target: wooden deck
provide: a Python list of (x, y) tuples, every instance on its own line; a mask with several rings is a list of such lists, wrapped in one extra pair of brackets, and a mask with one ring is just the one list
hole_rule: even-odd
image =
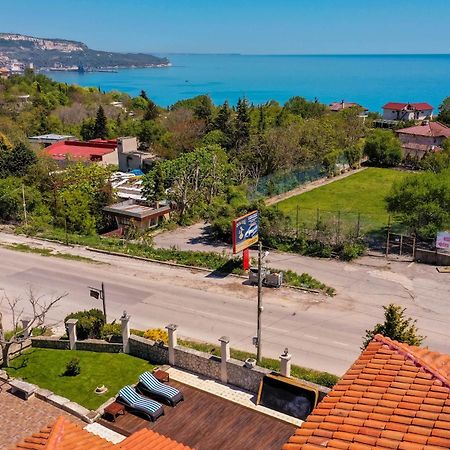
[(295, 431), (295, 426), (200, 390), (171, 380), (170, 384), (183, 392), (185, 400), (173, 408), (169, 406), (164, 406), (165, 414), (154, 423), (130, 413), (121, 416), (113, 423), (101, 420), (102, 424), (115, 431), (127, 436), (140, 429), (146, 427), (186, 445), (199, 450), (224, 449), (253, 449), (279, 449)]

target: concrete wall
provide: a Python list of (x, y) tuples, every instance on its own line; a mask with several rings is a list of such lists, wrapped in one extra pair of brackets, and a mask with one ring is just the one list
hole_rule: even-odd
[(117, 353), (122, 352), (123, 347), (122, 343), (110, 343), (102, 340), (92, 339), (85, 340), (76, 342), (76, 350), (80, 350), (98, 352)]
[(421, 249), (417, 248), (415, 252), (415, 257), (416, 261), (423, 263), (435, 265), (450, 266), (450, 254), (446, 253), (442, 253), (434, 251)]
[(102, 165), (119, 165), (119, 159), (117, 147), (113, 152), (106, 154), (102, 156)]

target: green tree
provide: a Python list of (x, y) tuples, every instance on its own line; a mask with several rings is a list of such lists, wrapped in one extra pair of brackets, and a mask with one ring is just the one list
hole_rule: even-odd
[(80, 130), (80, 134), (83, 140), (87, 141), (95, 138), (95, 132), (96, 134), (95, 127), (95, 121), (92, 119), (86, 119), (81, 123)]
[(157, 106), (152, 100), (148, 100), (147, 105), (143, 119), (147, 121), (151, 120), (155, 120), (159, 115), (159, 111)]
[(5, 147), (5, 149), (0, 151), (0, 177), (15, 176), (20, 177), (26, 174), (30, 166), (36, 162), (36, 155), (34, 151), (24, 143), (20, 142), (13, 147)]
[(450, 139), (446, 139), (444, 142), (442, 151), (429, 153), (423, 157), (419, 164), (420, 168), (434, 173), (440, 173), (446, 169), (450, 168)]
[(388, 306), (383, 306), (385, 319), (383, 323), (379, 323), (371, 330), (366, 330), (366, 334), (363, 342), (362, 349), (366, 348), (376, 334), (380, 334), (384, 336), (400, 342), (415, 346), (420, 346), (425, 338), (426, 337), (420, 335), (416, 326), (417, 321), (410, 318), (405, 317), (406, 308), (393, 304), (389, 304)]
[(397, 165), (401, 162), (402, 156), (402, 151), (399, 139), (389, 130), (376, 129), (366, 139), (364, 147), (364, 152), (367, 156), (372, 164), (383, 167), (392, 167)]
[(437, 117), (438, 120), (443, 123), (449, 126), (450, 126), (450, 97), (446, 97), (443, 101), (439, 107), (439, 113)]
[(249, 143), (250, 139), (250, 119), (248, 101), (244, 98), (238, 100), (237, 105), (236, 111), (235, 126), (235, 141), (236, 149), (239, 151)]
[(60, 212), (62, 215), (61, 219), (66, 226), (68, 231), (89, 235), (95, 233), (95, 217), (91, 214), (90, 203), (90, 199), (87, 193), (78, 188), (60, 191), (59, 196), (59, 203), (61, 204), (61, 208)]
[(400, 181), (395, 183), (386, 199), (388, 210), (393, 213), (398, 214), (402, 223), (409, 227), (412, 231), (425, 238), (431, 238), (436, 236), (436, 232), (446, 229), (450, 226), (450, 168), (438, 173), (429, 172), (411, 175), (406, 177)]
[(94, 127), (94, 138), (106, 139), (108, 134), (107, 125), (107, 121), (105, 113), (103, 107), (100, 105), (97, 111)]
[(198, 97), (198, 102), (194, 106), (194, 113), (195, 117), (199, 119), (204, 120), (207, 126), (209, 126), (212, 120), (214, 106), (211, 99), (208, 95), (202, 95)]
[(223, 190), (229, 171), (226, 155), (222, 149), (216, 145), (206, 146), (181, 155), (177, 159), (162, 161), (146, 174), (143, 181), (143, 192), (148, 201), (153, 202), (164, 199), (169, 199), (175, 204), (180, 217), (180, 221), (183, 221), (187, 213), (194, 208), (199, 208), (200, 203), (205, 205), (216, 195)]
[(232, 115), (231, 110), (229, 106), (228, 101), (225, 101), (218, 111), (216, 117), (214, 121), (214, 128), (221, 131), (225, 137), (225, 148), (229, 149), (232, 146), (233, 142), (234, 126), (233, 128)]
[(356, 168), (360, 166), (360, 163), (363, 155), (363, 151), (361, 146), (359, 145), (354, 145), (344, 149), (344, 155), (346, 160), (348, 164), (351, 168)]
[(326, 105), (319, 103), (321, 102), (315, 101), (311, 102), (302, 97), (296, 96), (291, 98), (284, 104), (284, 110), (292, 114), (297, 115), (305, 119), (322, 117), (327, 110)]
[(146, 100), (141, 96), (136, 96), (138, 97), (133, 98), (131, 102), (131, 108), (134, 110), (139, 110), (146, 111), (146, 110), (148, 106), (148, 100)]
[(148, 102), (149, 100), (149, 99), (145, 90), (141, 90), (140, 95), (140, 97), (144, 99), (144, 100)]

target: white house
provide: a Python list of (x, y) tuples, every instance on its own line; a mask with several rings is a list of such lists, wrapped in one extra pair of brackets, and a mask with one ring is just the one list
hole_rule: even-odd
[(415, 120), (418, 121), (428, 119), (432, 119), (433, 115), (433, 107), (427, 103), (405, 103), (389, 102), (383, 106), (383, 119), (387, 120), (406, 121), (411, 121)]

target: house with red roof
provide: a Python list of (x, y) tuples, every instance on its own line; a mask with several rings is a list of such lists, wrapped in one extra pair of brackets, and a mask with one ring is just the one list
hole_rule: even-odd
[(395, 130), (402, 144), (403, 156), (420, 160), (428, 153), (441, 151), (444, 140), (450, 138), (450, 128), (438, 122), (432, 122), (425, 120), (419, 125), (414, 126), (397, 130)]
[(383, 107), (383, 120), (406, 121), (418, 121), (428, 119), (432, 119), (433, 115), (433, 106), (425, 102), (417, 103), (410, 103), (388, 102)]
[(70, 140), (60, 140), (47, 147), (44, 151), (62, 166), (66, 166), (68, 162), (73, 162), (94, 163), (104, 165), (114, 165), (119, 166), (119, 170), (123, 172), (128, 172), (137, 169), (148, 169), (154, 164), (157, 159), (156, 155), (146, 152), (139, 151), (136, 137), (120, 137), (122, 138), (108, 140), (96, 139), (88, 141)]
[(377, 334), (373, 340), (327, 396), (320, 402), (302, 425), (283, 447), (283, 450), (303, 450), (338, 449), (361, 450), (379, 449), (418, 450), (450, 450), (450, 356), (419, 347), (407, 345)]
[(61, 165), (65, 165), (69, 162), (95, 163), (103, 165), (118, 165), (118, 159), (117, 140), (106, 140), (96, 139), (85, 142), (77, 140), (64, 140), (56, 142), (45, 149), (45, 153), (50, 156)]

